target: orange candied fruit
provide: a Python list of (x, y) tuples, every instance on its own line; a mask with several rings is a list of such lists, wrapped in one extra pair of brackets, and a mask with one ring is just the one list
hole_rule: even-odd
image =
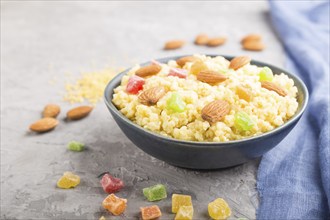
[(162, 214), (158, 206), (156, 205), (151, 205), (153, 206), (144, 207), (140, 207), (142, 218), (144, 220), (150, 220), (155, 219), (161, 216)]
[(118, 215), (122, 214), (125, 210), (127, 206), (127, 199), (120, 198), (114, 195), (115, 194), (110, 194), (110, 195), (106, 197), (102, 203), (102, 206), (114, 215)]

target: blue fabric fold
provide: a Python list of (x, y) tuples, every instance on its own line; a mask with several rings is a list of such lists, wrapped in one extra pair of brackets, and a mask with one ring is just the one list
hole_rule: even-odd
[(329, 52), (330, 48), (329, 43), (330, 34), (329, 25), (329, 1), (269, 1), (272, 21), (284, 46), (287, 57), (286, 69), (300, 77), (308, 87), (310, 98), (307, 109), (298, 124), (292, 131), (280, 144), (263, 156), (259, 167), (257, 179), (257, 186), (260, 197), (260, 204), (257, 214), (257, 219), (330, 219), (330, 168), (329, 123)]

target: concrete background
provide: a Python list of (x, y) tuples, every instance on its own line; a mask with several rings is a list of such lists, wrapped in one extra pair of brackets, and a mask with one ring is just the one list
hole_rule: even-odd
[[(1, 1), (1, 219), (97, 219), (103, 215), (108, 219), (139, 219), (139, 207), (154, 204), (146, 201), (142, 194), (142, 188), (158, 183), (164, 183), (168, 189), (169, 198), (158, 203), (163, 213), (162, 219), (173, 219), (174, 215), (170, 213), (171, 197), (172, 192), (192, 194), (195, 213), (195, 219), (208, 219), (207, 204), (219, 196), (227, 200), (232, 210), (231, 218), (242, 217), (254, 219), (258, 203), (256, 185), (257, 160), (229, 169), (200, 172), (173, 167), (146, 154), (133, 145), (122, 133), (106, 109), (104, 103), (99, 103), (89, 117), (78, 122), (68, 123), (63, 121), (65, 112), (73, 106), (62, 100), (66, 72), (70, 72), (75, 76), (79, 76), (79, 71), (101, 69), (106, 66), (129, 67), (134, 63), (167, 56), (197, 53), (236, 55), (247, 54), (258, 60), (267, 62), (283, 67), (283, 51), (270, 23), (267, 2), (262, 1), (180, 2), (98, 2), (76, 1), (65, 2), (47, 1)], [(116, 195), (128, 198), (128, 208), (123, 216), (113, 217), (101, 208), (101, 202), (106, 196), (99, 184), (98, 174), (109, 171), (114, 175), (124, 179), (126, 187)], [(28, 126), (40, 117), (40, 113), (44, 105), (51, 102), (58, 103), (62, 106), (61, 123), (53, 132), (39, 135), (28, 132)], [(244, 35), (253, 32), (261, 33), (267, 46), (264, 52), (249, 52), (241, 50), (239, 42)], [(212, 36), (228, 36), (228, 41), (224, 46), (216, 48), (198, 47), (191, 43), (196, 35), (202, 31)], [(73, 171), (81, 176), (81, 183), (76, 189), (64, 190), (56, 188), (56, 182), (64, 171)], [(165, 40), (178, 39), (188, 40), (187, 45), (183, 49), (172, 51), (162, 51)], [(66, 142), (76, 140), (84, 142), (88, 145), (88, 149), (82, 153), (70, 152), (66, 149)], [(50, 85), (49, 81), (56, 78), (56, 85)]]

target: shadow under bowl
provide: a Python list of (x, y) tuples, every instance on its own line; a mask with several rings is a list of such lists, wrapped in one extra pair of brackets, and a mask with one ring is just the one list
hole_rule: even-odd
[[(308, 91), (303, 81), (296, 76), (280, 68), (258, 61), (252, 60), (251, 64), (259, 66), (267, 66), (276, 74), (284, 73), (290, 77), (293, 81), (298, 90), (297, 100), (299, 104), (295, 115), (285, 123), (271, 131), (257, 136), (244, 139), (225, 142), (206, 142), (188, 141), (180, 140), (163, 136), (145, 129), (126, 118), (112, 103), (113, 91), (120, 83), (122, 78), (129, 70), (128, 69), (119, 74), (110, 81), (106, 88), (104, 93), (106, 106), (112, 115), (118, 125), (127, 137), (138, 147), (152, 156), (168, 163), (177, 166), (192, 169), (216, 169), (229, 167), (241, 164), (261, 156), (273, 148), (285, 138), (297, 123), (301, 117), (307, 105), (309, 96)], [(175, 60), (183, 56), (171, 57), (156, 60), (162, 63), (166, 63), (170, 60)], [(234, 57), (224, 56), (228, 61)], [(213, 57), (222, 55), (206, 55)], [(141, 64), (142, 67), (150, 62)]]

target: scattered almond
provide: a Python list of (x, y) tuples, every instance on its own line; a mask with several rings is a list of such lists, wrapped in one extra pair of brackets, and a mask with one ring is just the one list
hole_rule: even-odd
[(225, 43), (226, 42), (226, 38), (224, 37), (216, 37), (218, 38), (213, 38), (209, 39), (206, 45), (210, 47), (216, 47), (221, 45)]
[(251, 58), (247, 56), (239, 56), (234, 58), (233, 58), (230, 63), (229, 68), (232, 69), (236, 70), (244, 66), (250, 62), (251, 60)]
[(145, 66), (138, 69), (135, 73), (136, 75), (141, 77), (145, 77), (149, 76), (154, 75), (160, 72), (161, 68), (161, 66), (154, 64), (150, 64), (152, 65)]
[(242, 44), (246, 43), (244, 42), (257, 41), (261, 41), (262, 38), (261, 35), (257, 34), (248, 34), (250, 35), (246, 35), (241, 41)]
[(47, 117), (56, 118), (60, 112), (60, 106), (59, 106), (55, 104), (49, 104), (45, 106), (42, 114), (45, 119)]
[(195, 40), (195, 44), (198, 45), (203, 45), (207, 44), (208, 40), (209, 42), (209, 37), (205, 34), (200, 34), (196, 36)]
[(271, 91), (273, 91), (277, 93), (281, 96), (283, 96), (283, 97), (287, 95), (287, 92), (283, 89), (274, 83), (273, 82), (265, 81), (261, 81), (261, 85), (262, 87)]
[(83, 118), (87, 116), (93, 109), (93, 107), (89, 106), (81, 106), (74, 108), (68, 111), (67, 114), (67, 119), (74, 120), (78, 120)]
[(219, 83), (225, 81), (228, 77), (224, 75), (214, 71), (209, 70), (205, 70), (200, 72), (197, 74), (197, 80), (201, 81), (206, 83), (213, 84)]
[(160, 99), (165, 95), (166, 91), (165, 87), (161, 86), (159, 87), (154, 87), (147, 90), (141, 93), (138, 98), (140, 102), (141, 103), (145, 105), (155, 105), (158, 101)]
[(49, 131), (53, 129), (57, 126), (59, 122), (56, 119), (48, 117), (44, 117), (46, 118), (43, 118), (30, 125), (30, 130), (41, 133), (44, 132)]
[(182, 47), (185, 43), (185, 41), (181, 40), (171, 40), (173, 41), (169, 41), (165, 43), (164, 49), (167, 50), (177, 49)]
[(176, 63), (181, 67), (182, 67), (188, 62), (196, 62), (194, 61), (198, 60), (198, 58), (193, 56), (185, 56), (187, 57), (182, 57), (176, 60)]
[(221, 100), (216, 100), (206, 105), (202, 110), (202, 118), (207, 121), (211, 123), (214, 123), (222, 120), (226, 114), (227, 115), (230, 111), (230, 105), (227, 101)]
[(237, 86), (236, 88), (236, 92), (240, 99), (242, 99), (248, 102), (250, 102), (252, 99), (252, 95), (250, 90), (249, 92), (249, 89), (240, 85), (241, 86)]
[(242, 49), (253, 51), (262, 51), (265, 47), (265, 45), (260, 41), (248, 41), (244, 42), (242, 46), (244, 48)]

